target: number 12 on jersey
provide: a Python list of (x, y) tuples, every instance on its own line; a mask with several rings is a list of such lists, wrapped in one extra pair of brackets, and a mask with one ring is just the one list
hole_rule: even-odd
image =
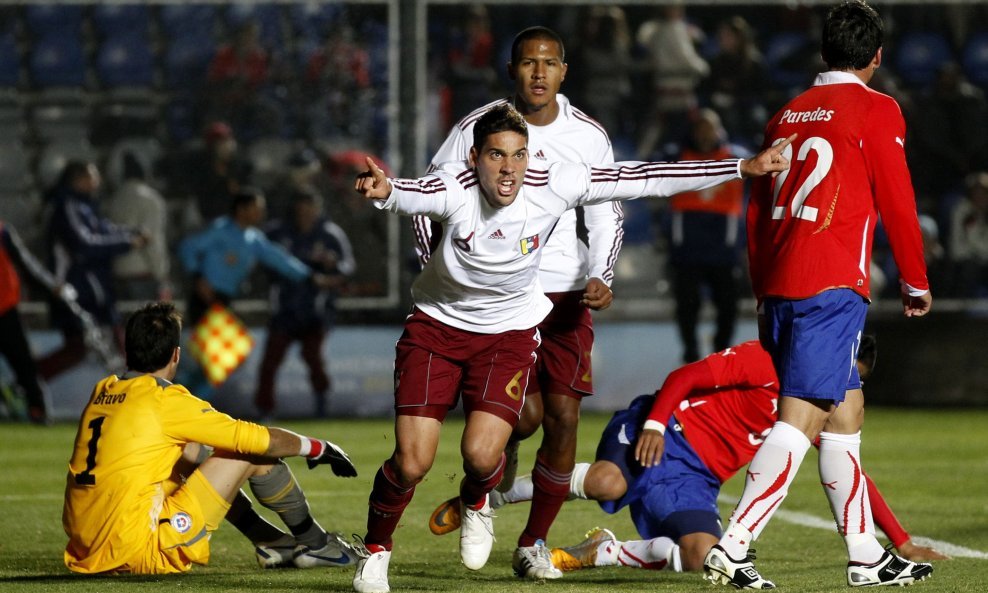
[[(805, 162), (812, 150), (817, 155), (816, 164), (797, 189), (793, 192), (789, 192), (780, 199), (780, 192), (793, 169), (792, 167), (780, 173), (775, 180), (773, 192), (773, 202), (772, 219), (777, 220), (785, 219), (787, 208), (794, 218), (815, 222), (818, 216), (819, 209), (805, 204), (807, 197), (826, 177), (831, 170), (834, 155), (832, 146), (826, 139), (819, 137), (811, 137), (800, 143), (795, 160)], [(795, 144), (790, 144), (784, 148), (782, 156), (791, 162)], [(772, 147), (782, 142), (785, 138), (779, 138), (772, 143)], [(791, 200), (787, 207), (785, 202)]]

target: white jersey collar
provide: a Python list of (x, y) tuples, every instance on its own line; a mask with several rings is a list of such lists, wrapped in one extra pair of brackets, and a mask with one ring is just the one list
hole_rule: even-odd
[(867, 87), (862, 80), (852, 73), (843, 71), (828, 71), (817, 74), (813, 86), (819, 86), (837, 84), (842, 84), (855, 83)]

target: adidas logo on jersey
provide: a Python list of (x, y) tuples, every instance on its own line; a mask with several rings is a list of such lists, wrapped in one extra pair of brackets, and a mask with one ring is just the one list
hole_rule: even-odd
[(505, 239), (506, 237), (500, 229), (498, 229), (493, 233), (491, 234), (486, 238), (491, 239)]
[(535, 153), (534, 157), (537, 159), (545, 161), (548, 160), (546, 155), (544, 154), (543, 150), (540, 149)]

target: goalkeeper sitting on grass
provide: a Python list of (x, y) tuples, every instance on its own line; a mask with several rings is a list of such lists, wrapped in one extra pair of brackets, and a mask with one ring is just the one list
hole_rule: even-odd
[[(128, 370), (122, 377), (110, 376), (98, 382), (82, 415), (69, 464), (62, 521), (69, 540), (63, 560), (73, 572), (157, 574), (183, 572), (195, 565), (209, 562), (209, 537), (226, 515), (253, 540), (263, 539), (264, 525), (250, 520), (257, 517), (239, 490), (248, 480), (258, 500), (279, 514), (292, 531), (296, 566), (317, 565), (319, 557), (333, 558), (338, 566), (356, 562), (351, 547), (344, 551), (309, 515), (308, 504), (282, 457), (306, 456), (310, 468), (327, 463), (338, 477), (356, 477), (356, 469), (344, 451), (328, 441), (303, 437), (283, 429), (265, 427), (232, 418), (217, 411), (182, 386), (172, 383), (180, 358), (181, 317), (170, 303), (150, 303), (133, 314), (126, 325), (126, 353)], [(204, 446), (212, 447), (212, 454), (194, 469)], [(281, 532), (268, 524), (270, 535), (283, 540)]]
[[(554, 565), (564, 571), (600, 566), (622, 565), (655, 570), (702, 571), (704, 557), (721, 535), (717, 498), (723, 483), (749, 463), (777, 417), (778, 382), (770, 357), (757, 341), (751, 340), (672, 371), (657, 394), (637, 397), (628, 408), (615, 413), (600, 437), (595, 463), (577, 463), (570, 485), (570, 497), (597, 500), (605, 512), (614, 514), (627, 505), (638, 532), (644, 539), (621, 542), (607, 529), (592, 529), (583, 543), (550, 551)], [(869, 477), (863, 476), (874, 519), (904, 558), (915, 561), (947, 558), (935, 550), (914, 544)], [(445, 502), (430, 517), (430, 529), (438, 535), (456, 528), (458, 505)], [(492, 507), (532, 499), (531, 477), (519, 478), (507, 493), (492, 495)], [(875, 340), (865, 335), (858, 353), (858, 367), (862, 380), (868, 376), (876, 359)]]

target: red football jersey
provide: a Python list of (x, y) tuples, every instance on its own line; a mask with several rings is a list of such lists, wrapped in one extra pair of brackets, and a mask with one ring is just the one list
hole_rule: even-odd
[(770, 356), (757, 341), (750, 341), (713, 354), (694, 364), (706, 366), (707, 373), (689, 373), (683, 381), (685, 385), (670, 384), (670, 380), (678, 383), (683, 375), (672, 374), (660, 391), (649, 418), (666, 423), (671, 410), (675, 414), (687, 440), (713, 475), (723, 482), (748, 464), (777, 419), (778, 380)]
[(914, 290), (929, 289), (914, 194), (904, 152), (905, 124), (897, 103), (890, 97), (870, 89), (851, 73), (829, 71), (818, 76), (814, 86), (789, 102), (766, 125), (765, 146), (774, 145), (794, 133), (799, 135), (784, 153), (791, 163), (790, 169), (776, 177), (766, 176), (754, 180), (747, 215), (749, 255), (752, 283), (757, 297), (808, 298), (830, 288), (849, 288), (870, 299), (870, 265), (873, 231), (880, 215), (903, 281)]

